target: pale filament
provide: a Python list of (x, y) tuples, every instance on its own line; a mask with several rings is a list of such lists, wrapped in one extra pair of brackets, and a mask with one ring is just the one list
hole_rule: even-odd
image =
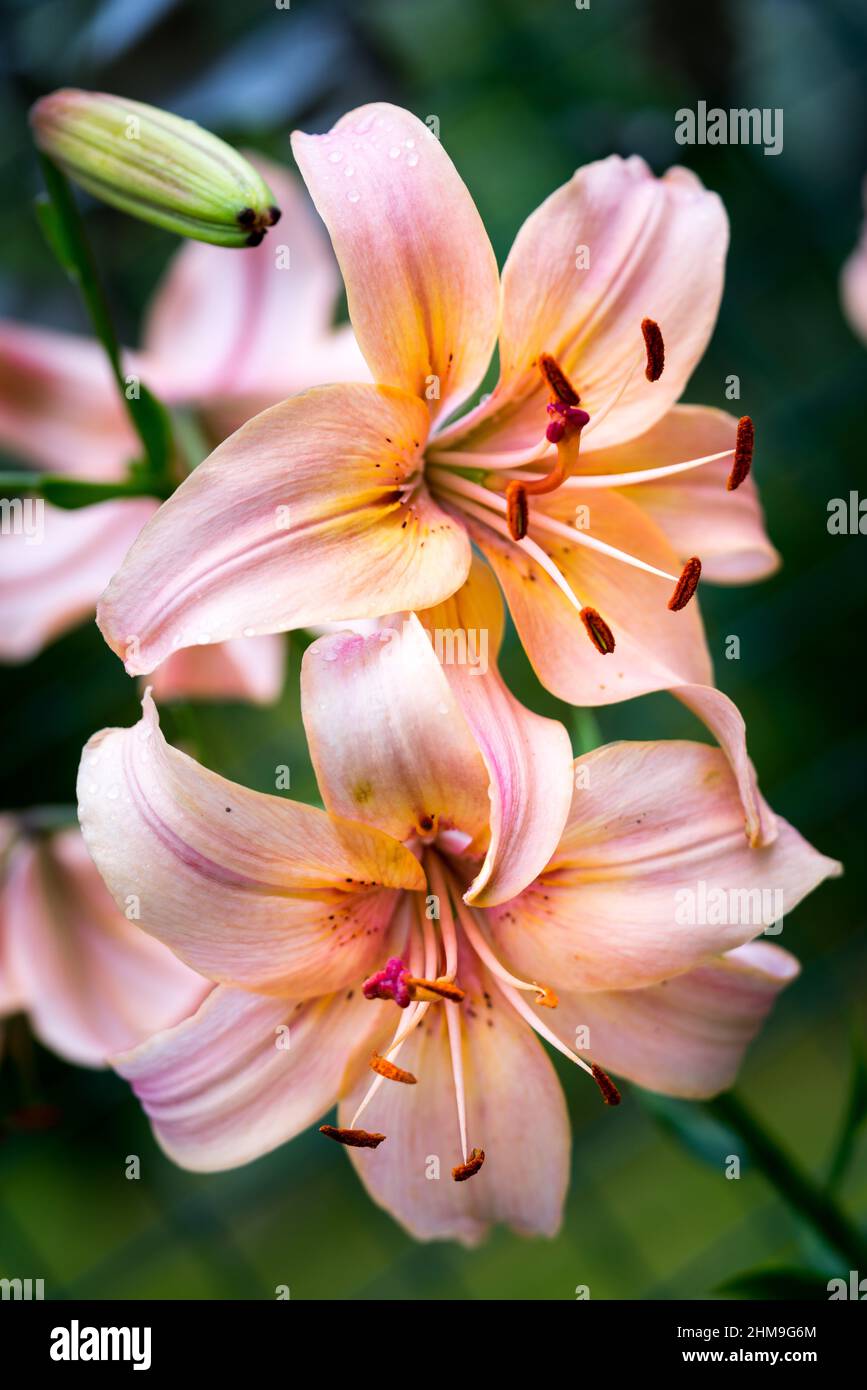
[[(514, 540), (504, 520), (494, 512), (462, 498), (459, 500), (455, 497), (452, 502), (462, 510), (476, 517), (496, 533), (508, 540), (510, 544), (519, 546), (539, 564), (579, 613), (588, 606), (580, 600), (551, 559), (545, 553), (529, 536), (519, 541)], [(489, 493), (488, 497), (495, 497), (494, 493)]]
[(459, 891), (455, 901), (461, 926), (476, 953), (491, 973), (506, 985), (519, 991), (528, 991), (538, 995), (546, 992), (545, 987), (538, 984), (525, 981), (513, 975), (501, 964), (476, 923), (472, 909), (462, 901)]
[[(534, 510), (531, 516), (531, 523), (534, 529), (547, 531), (655, 576), (677, 583), (677, 577), (577, 529), (560, 522), (543, 512)], [(505, 514), (508, 505), (502, 496), (468, 480), (436, 472), (430, 480), (439, 485), (438, 489), (460, 497), (476, 499), (484, 506)], [(534, 543), (527, 537), (515, 542), (506, 526), (501, 532), (537, 558), (540, 547), (530, 550)], [(497, 529), (490, 518), (481, 514), (479, 509), (462, 500), (459, 505)]]
[(534, 1012), (528, 1003), (517, 990), (502, 981), (497, 985), (504, 997), (538, 1034), (564, 1055), (593, 1077), (592, 1067), (568, 1047)]
[[(571, 475), (562, 485), (564, 489), (574, 491), (596, 488), (613, 488), (655, 481), (725, 459), (732, 459), (735, 452), (734, 448), (674, 464), (652, 468), (608, 474), (578, 473)], [(509, 480), (522, 481), (536, 481), (540, 475), (523, 470), (515, 470)]]

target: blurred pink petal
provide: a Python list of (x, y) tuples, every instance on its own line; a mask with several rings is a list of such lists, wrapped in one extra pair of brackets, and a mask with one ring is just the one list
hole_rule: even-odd
[[(851, 327), (858, 337), (867, 345), (867, 219), (866, 217), (855, 249), (845, 263), (841, 272), (840, 287), (842, 307)], [(867, 179), (865, 179), (862, 192), (865, 209), (867, 209)]]
[(285, 677), (286, 657), (285, 641), (281, 634), (249, 638), (243, 637), (213, 645), (187, 648), (173, 653), (153, 675), (149, 682), (155, 699), (161, 703), (175, 699), (209, 700), (244, 700), (258, 704), (271, 704), (280, 697)]
[(110, 1053), (130, 1047), (195, 1011), (211, 984), (182, 964), (171, 952), (140, 930), (134, 918), (135, 903), (129, 899), (130, 918), (116, 908), (77, 831), (71, 829), (45, 838), (19, 840), (10, 853), (2, 893), (2, 955), (16, 987), (11, 1000), (3, 997), (0, 973), (0, 1005), (5, 1013), (14, 1008), (26, 1010), (35, 1033), (46, 1045), (72, 1062), (91, 1066), (102, 1066)]

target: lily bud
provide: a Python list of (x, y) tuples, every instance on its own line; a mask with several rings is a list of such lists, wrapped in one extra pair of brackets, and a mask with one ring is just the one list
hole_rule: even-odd
[(94, 196), (130, 214), (182, 236), (228, 247), (256, 246), (281, 214), (267, 185), (255, 168), (234, 149), (195, 123), (146, 104), (98, 92), (64, 88), (37, 101), (29, 113), (36, 146), (71, 179)]

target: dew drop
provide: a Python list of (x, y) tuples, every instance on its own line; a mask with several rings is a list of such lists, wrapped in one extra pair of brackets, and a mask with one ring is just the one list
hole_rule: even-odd
[(355, 171), (354, 166), (348, 164), (344, 169), (344, 174), (346, 177), (350, 177), (354, 175)]
[(360, 195), (357, 190), (353, 189), (347, 193), (347, 199), (352, 203), (356, 203), (359, 201)]
[(410, 167), (416, 167), (419, 161), (419, 157), (417, 153), (412, 153), (407, 156), (407, 165)]
[(328, 155), (329, 162), (336, 164), (340, 162), (343, 158), (343, 153), (338, 150), (334, 150)]
[(415, 145), (414, 139), (409, 138), (404, 141), (405, 148), (409, 149), (413, 149)]
[(397, 159), (400, 155), (401, 151), (398, 146), (392, 146), (389, 150), (389, 157), (392, 159)]

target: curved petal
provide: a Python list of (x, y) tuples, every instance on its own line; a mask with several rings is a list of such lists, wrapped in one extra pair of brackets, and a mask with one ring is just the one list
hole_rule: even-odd
[(103, 1066), (110, 1052), (129, 1047), (194, 1012), (210, 988), (210, 983), (197, 975), (118, 910), (100, 878), (77, 830), (68, 830), (40, 843), (22, 842), (13, 850), (4, 895), (4, 914), (8, 954), (21, 999), (36, 1034), (49, 1047), (72, 1062), (92, 1066)]
[(34, 537), (17, 534), (0, 536), (0, 661), (17, 662), (28, 660), (55, 638), (94, 613), (97, 599), (158, 504), (148, 498), (104, 502), (91, 507), (68, 511), (38, 502), (33, 504), (42, 511), (33, 513)]
[[(373, 103), (347, 113), (327, 135), (292, 134), (292, 150), (316, 205), (329, 230), (346, 285), (350, 318), (374, 379), (429, 399), (432, 414), (449, 413), (471, 394), (483, 378), (495, 346), (499, 308), (498, 275), (494, 253), (472, 199), (436, 136), (412, 114), (388, 103)], [(438, 395), (432, 397), (430, 377), (437, 377)]]
[[(532, 503), (529, 536), (549, 557), (580, 603), (596, 609), (610, 626), (616, 641), (613, 653), (602, 656), (589, 639), (576, 606), (528, 550), (501, 536), (475, 518), (465, 518), (469, 532), (491, 564), (504, 591), (515, 625), (531, 663), (544, 686), (569, 703), (586, 706), (616, 703), (635, 696), (686, 682), (705, 684), (713, 678), (698, 605), (694, 600), (678, 613), (666, 607), (675, 584), (580, 544), (582, 533), (628, 553), (676, 578), (683, 566), (659, 527), (631, 500), (609, 489), (559, 492)], [(564, 531), (545, 529), (548, 517)], [(580, 531), (574, 524), (581, 508), (584, 525)]]
[(370, 972), (377, 960), (398, 898), (394, 888), (423, 889), (425, 880), (418, 861), (402, 846), (377, 830), (337, 818), (314, 808), (248, 790), (210, 772), (164, 742), (152, 700), (145, 695), (142, 721), (130, 730), (107, 730), (91, 739), (83, 753), (78, 784), (80, 818), (85, 841), (114, 898), (121, 903), (136, 895), (142, 925), (208, 978), (264, 993), (300, 996), (340, 989)]
[(473, 838), (486, 836), (489, 809), (487, 772), (475, 741), (422, 626), (413, 615), (366, 637), (350, 631), (320, 638), (306, 650), (302, 667), (302, 711), (310, 752), (323, 800), (329, 811), (375, 825), (401, 841), (431, 833), (435, 827), (460, 829)]
[(234, 434), (188, 477), (147, 527), (103, 597), (98, 610), (98, 625), (131, 674), (146, 674), (179, 647), (267, 633), (328, 621), (376, 616), (437, 601), (461, 583), (469, 567), (470, 547), (463, 527), (444, 514), (419, 484), (410, 499), (402, 489), (416, 474), (428, 424), (423, 402), (394, 389), (358, 384), (316, 388), (260, 414)]
[[(144, 334), (144, 356), (151, 364), (154, 389), (166, 399), (213, 405), (225, 419), (231, 399), (258, 403), (244, 415), (237, 412), (233, 429), (258, 412), (300, 389), (345, 376), (338, 368), (326, 375), (332, 319), (341, 288), (339, 271), (325, 233), (301, 185), (286, 169), (257, 157), (254, 162), (267, 181), (283, 214), (278, 229), (257, 247), (235, 251), (198, 242), (187, 242), (172, 260), (152, 302)], [(350, 377), (367, 378), (360, 352), (355, 348)], [(318, 371), (310, 372), (312, 351), (321, 360)]]
[[(443, 435), (443, 441), (464, 449), (522, 449), (542, 439), (548, 393), (537, 366), (540, 353), (552, 354), (570, 377), (592, 419), (586, 437), (598, 448), (640, 435), (661, 418), (680, 396), (712, 333), (722, 292), (728, 225), (723, 205), (690, 171), (677, 166), (657, 180), (642, 159), (615, 156), (584, 166), (529, 217), (518, 234), (503, 271), (503, 315), (500, 342), (501, 378), (489, 401)], [(665, 368), (659, 381), (647, 382), (641, 323), (646, 317), (658, 322), (665, 344)], [(615, 406), (607, 410), (628, 380)]]
[(733, 1085), (745, 1052), (783, 988), (799, 974), (799, 963), (787, 952), (767, 942), (757, 940), (669, 980), (640, 989), (562, 994), (556, 1010), (544, 1010), (544, 1021), (571, 1048), (579, 1038), (593, 1059), (610, 1071), (650, 1090), (694, 1100), (715, 1095)]
[(489, 568), (476, 558), (467, 581), (448, 601), (418, 614), (438, 656), (444, 673), (485, 762), (490, 785), (490, 842), (482, 867), (465, 896), (467, 901), (482, 907), (514, 897), (544, 868), (559, 841), (572, 801), (572, 756), (569, 735), (560, 723), (530, 711), (512, 696), (499, 674), (496, 663), (504, 631), (504, 609), (495, 578)]
[[(570, 1168), (570, 1132), (565, 1103), (557, 1076), (542, 1046), (484, 973), (478, 981), (461, 971), (460, 977), (469, 994), (458, 1010), (469, 1145), (485, 1150), (483, 1168), (466, 1182), (454, 1182), (450, 1170), (463, 1162), (445, 1010), (459, 1008), (451, 1004), (434, 1007), (404, 1045), (398, 1060), (419, 1079), (415, 1086), (384, 1083), (363, 1113), (365, 1128), (388, 1136), (376, 1150), (349, 1149), (350, 1157), (371, 1197), (419, 1240), (454, 1239), (468, 1246), (478, 1244), (493, 1223), (503, 1223), (526, 1235), (554, 1236), (559, 1228)], [(363, 1078), (340, 1108), (340, 1124), (349, 1125), (370, 1080)]]
[[(767, 536), (760, 501), (752, 475), (733, 492), (725, 490), (732, 463), (731, 457), (662, 479), (623, 488), (623, 494), (652, 516), (681, 560), (700, 554), (703, 579), (720, 583), (748, 583), (767, 577), (779, 567), (780, 557)], [(613, 474), (661, 467), (734, 449), (738, 419), (724, 411), (700, 406), (676, 406), (644, 434), (626, 444), (597, 450), (582, 451), (583, 471), (592, 474)], [(580, 490), (580, 478), (565, 485), (569, 491)]]
[(95, 479), (120, 479), (129, 460), (138, 456), (141, 447), (126, 417), (104, 350), (97, 342), (75, 335), (4, 320), (0, 324), (0, 447), (43, 469)]
[(117, 1071), (131, 1083), (153, 1125), (156, 1138), (168, 1156), (183, 1167), (198, 1172), (218, 1171), (242, 1165), (288, 1141), (330, 1108), (339, 1096), (347, 1069), (366, 1059), (382, 1029), (382, 1017), (358, 989), (292, 1003), (218, 985), (195, 1016), (113, 1061)]
[[(867, 345), (867, 221), (862, 228), (858, 244), (842, 268), (840, 280), (840, 291), (843, 310), (853, 330), (862, 341)], [(862, 194), (865, 210), (867, 210), (867, 179), (865, 179), (862, 190)]]
[(171, 655), (150, 679), (154, 699), (161, 703), (174, 699), (197, 699), (243, 700), (265, 705), (275, 702), (282, 691), (286, 664), (286, 646), (282, 636), (276, 634), (255, 638), (240, 638), (217, 644), (180, 650)]
[(519, 974), (548, 982), (558, 991), (635, 989), (677, 976), (754, 938), (789, 912), (824, 879), (840, 872), (840, 866), (813, 849), (791, 826), (781, 820), (773, 844), (753, 849), (744, 840), (741, 804), (736, 780), (721, 751), (697, 743), (622, 743), (598, 749), (575, 762), (576, 784), (571, 815), (558, 850), (541, 878), (510, 904), (490, 910), (489, 920), (497, 941)]

